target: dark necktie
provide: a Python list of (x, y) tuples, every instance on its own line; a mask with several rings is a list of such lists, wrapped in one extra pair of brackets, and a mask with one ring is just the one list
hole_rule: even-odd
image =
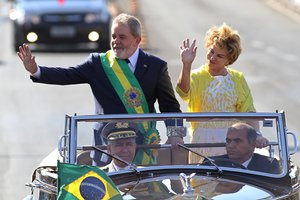
[(130, 60), (127, 58), (128, 59), (124, 59), (128, 65), (129, 63), (130, 65)]

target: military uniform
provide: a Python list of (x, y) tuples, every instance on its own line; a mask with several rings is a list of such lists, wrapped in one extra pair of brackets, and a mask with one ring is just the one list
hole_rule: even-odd
[[(136, 138), (137, 136), (137, 126), (135, 123), (121, 122), (116, 122), (112, 123), (109, 123), (104, 127), (102, 131), (103, 137), (109, 141), (113, 142), (114, 141), (124, 139)], [(119, 170), (123, 168), (119, 168), (113, 163), (114, 161), (111, 162), (111, 163), (101, 168), (103, 171), (108, 172), (113, 172)]]

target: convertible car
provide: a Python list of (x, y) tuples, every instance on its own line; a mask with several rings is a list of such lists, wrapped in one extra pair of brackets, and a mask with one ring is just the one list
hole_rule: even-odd
[[(31, 182), (26, 184), (33, 192), (31, 198), (40, 199), (65, 199), (60, 195), (68, 193), (70, 199), (110, 199), (107, 193), (119, 194), (119, 199), (225, 199), (299, 199), (299, 167), (293, 163), (291, 157), (297, 150), (297, 142), (296, 135), (287, 129), (285, 121), (285, 113), (281, 111), (272, 113), (170, 113), (148, 114), (98, 115), (78, 115), (72, 116), (66, 115), (65, 131), (58, 143), (58, 149), (45, 159), (34, 171)], [(154, 158), (151, 162), (139, 163), (127, 163), (129, 167), (118, 171), (103, 173), (101, 166), (92, 166), (91, 155), (98, 151), (111, 158), (115, 158), (115, 155), (111, 155), (106, 152), (106, 146), (93, 146), (93, 128), (95, 124), (103, 125), (109, 122), (129, 122), (139, 124), (147, 124), (155, 127), (156, 133), (159, 133), (159, 142), (150, 142), (137, 146), (137, 151), (147, 151), (152, 153)], [(262, 170), (246, 167), (228, 158), (220, 158), (216, 155), (205, 153), (204, 148), (210, 152), (219, 152), (223, 149), (226, 155), (225, 147), (229, 140), (226, 136), (228, 127), (239, 122), (256, 125), (256, 131), (269, 141), (265, 148), (255, 148), (254, 152), (272, 161), (276, 161), (277, 167), (275, 171), (270, 168)], [(218, 142), (190, 143), (190, 133), (192, 126), (197, 131), (209, 131), (217, 137)], [(170, 145), (167, 141), (167, 136), (174, 136), (178, 135), (183, 137), (185, 144)], [(60, 170), (71, 173), (63, 174)], [(68, 170), (61, 169), (68, 166)], [(110, 184), (113, 188), (108, 190)], [(85, 190), (88, 186), (90, 190)], [(93, 177), (95, 181), (91, 181)]]

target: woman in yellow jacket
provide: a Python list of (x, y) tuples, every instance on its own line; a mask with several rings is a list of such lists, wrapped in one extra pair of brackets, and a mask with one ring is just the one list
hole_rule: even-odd
[[(242, 72), (227, 67), (234, 63), (240, 55), (241, 51), (240, 37), (237, 31), (224, 23), (219, 27), (214, 26), (206, 32), (205, 42), (205, 46), (207, 50), (206, 59), (206, 64), (194, 70), (191, 70), (192, 64), (196, 56), (197, 49), (195, 40), (190, 44), (189, 39), (185, 39), (180, 47), (181, 59), (183, 64), (181, 73), (177, 84), (176, 91), (183, 100), (188, 103), (188, 112), (255, 112), (252, 95)], [(191, 143), (210, 143), (225, 142), (227, 128), (235, 122), (213, 122), (209, 123), (193, 122), (191, 125)], [(204, 148), (196, 150), (208, 156), (224, 154), (226, 148)], [(267, 145), (268, 141), (262, 137), (258, 137), (257, 147), (263, 147)], [(199, 156), (190, 154), (190, 163), (199, 162)]]

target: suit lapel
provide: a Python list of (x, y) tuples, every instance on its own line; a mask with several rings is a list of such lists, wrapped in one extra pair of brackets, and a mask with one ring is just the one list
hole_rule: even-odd
[(136, 68), (134, 74), (136, 78), (137, 78), (139, 82), (142, 80), (142, 77), (146, 70), (147, 70), (148, 66), (146, 58), (148, 57), (146, 55), (140, 48), (139, 53), (138, 59), (137, 61)]
[(254, 153), (250, 162), (247, 167), (248, 169), (257, 171), (261, 171), (261, 168), (264, 168), (262, 161), (264, 160), (260, 159), (260, 156), (255, 153)]

